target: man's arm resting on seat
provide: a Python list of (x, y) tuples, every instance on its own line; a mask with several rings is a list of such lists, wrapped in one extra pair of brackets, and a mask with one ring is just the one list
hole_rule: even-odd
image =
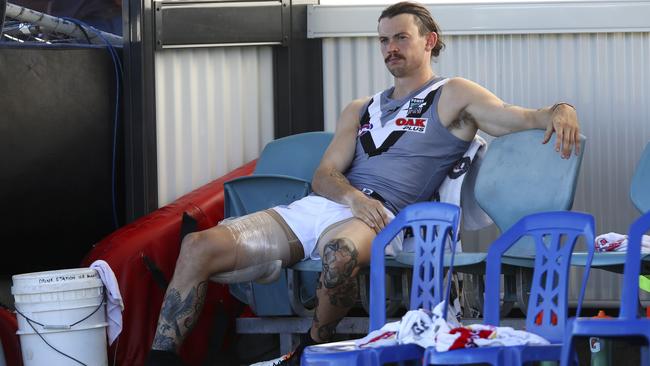
[(328, 147), (313, 177), (312, 184), (314, 192), (333, 201), (349, 206), (355, 216), (363, 221), (377, 232), (387, 224), (387, 217), (382, 204), (378, 201), (370, 198), (354, 187), (350, 183), (343, 174), (349, 167), (354, 157), (357, 133), (359, 126), (359, 115), (362, 108), (367, 99), (359, 99), (350, 103), (342, 112), (338, 122), (334, 138)]
[(464, 122), (471, 136), (479, 129), (493, 136), (497, 136), (528, 129), (546, 129), (543, 143), (547, 143), (554, 132), (558, 134), (554, 150), (561, 152), (562, 158), (569, 158), (574, 145), (576, 156), (580, 151), (579, 126), (576, 111), (572, 106), (564, 103), (559, 103), (553, 106), (535, 110), (507, 104), (486, 89), (471, 81), (460, 78), (453, 78), (445, 86), (444, 92), (441, 96), (453, 106), (446, 111), (447, 118)]

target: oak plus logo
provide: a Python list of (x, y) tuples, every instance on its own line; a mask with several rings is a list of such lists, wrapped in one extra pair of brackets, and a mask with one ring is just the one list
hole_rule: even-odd
[(395, 125), (397, 126), (397, 130), (409, 131), (410, 132), (425, 133), (427, 125), (428, 119), (426, 118), (399, 118), (395, 120)]

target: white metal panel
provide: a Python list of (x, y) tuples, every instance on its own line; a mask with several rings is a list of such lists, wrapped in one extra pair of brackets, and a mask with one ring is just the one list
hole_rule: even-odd
[[(626, 233), (630, 223), (638, 216), (629, 199), (630, 180), (641, 151), (650, 138), (650, 58), (650, 33), (555, 34), (450, 36), (445, 38), (447, 47), (433, 66), (437, 74), (448, 76), (462, 76), (483, 85), (508, 103), (534, 108), (551, 105), (558, 101), (568, 101), (576, 106), (587, 143), (573, 210), (588, 212), (596, 217), (598, 233), (615, 232)], [(379, 50), (378, 41), (376, 37), (323, 38), (325, 129), (333, 132), (337, 115), (350, 99), (370, 95), (392, 84), (392, 78), (385, 69)], [(619, 292), (616, 276), (596, 270), (587, 294), (590, 301), (599, 302), (616, 300)], [(496, 229), (490, 228), (474, 233), (465, 233), (463, 243), (464, 250), (485, 249), (496, 236)], [(580, 288), (574, 277), (572, 288)]]
[[(650, 2), (644, 1), (590, 0), (592, 1), (558, 1), (554, 2), (542, 1), (500, 2), (467, 2), (439, 1), (426, 5), (446, 35), (501, 34), (566, 33), (605, 32), (645, 32), (650, 30)], [(386, 5), (316, 5), (308, 7), (308, 38), (364, 36), (374, 36), (376, 32), (377, 19)]]
[(156, 53), (155, 59), (156, 79), (156, 99), (158, 166), (158, 199), (161, 206), (257, 157), (265, 144), (273, 139), (273, 84), (272, 47), (228, 47), (224, 48), (187, 49), (164, 50)]

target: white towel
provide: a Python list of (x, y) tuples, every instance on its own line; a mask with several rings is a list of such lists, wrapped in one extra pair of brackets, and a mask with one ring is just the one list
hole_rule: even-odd
[(439, 197), (440, 202), (444, 202), (457, 205), (462, 208), (462, 217), (463, 227), (467, 230), (477, 230), (485, 227), (493, 223), (492, 219), (480, 208), (475, 199), (474, 190), (477, 175), (483, 158), (488, 148), (487, 142), (481, 137), (476, 135), (462, 158), (458, 161), (438, 188), (436, 198)]
[[(628, 239), (627, 235), (612, 232), (604, 234), (600, 235), (595, 238), (595, 250), (598, 252), (626, 252), (628, 245)], [(641, 244), (641, 253), (646, 254), (650, 253), (650, 236), (643, 234)]]
[(362, 338), (354, 340), (355, 346), (359, 348), (376, 347), (395, 345), (397, 344), (397, 332), (401, 323), (397, 320), (396, 322), (386, 323), (381, 329), (370, 332), (368, 335)]
[(108, 327), (107, 331), (108, 335), (109, 345), (112, 344), (122, 331), (122, 312), (124, 309), (124, 305), (117, 280), (113, 272), (108, 263), (103, 260), (96, 260), (89, 266), (97, 271), (107, 291), (107, 307)]
[(431, 312), (420, 309), (407, 312), (402, 318), (397, 337), (400, 344), (406, 344), (413, 343), (425, 348), (436, 345), (436, 340), (439, 335), (448, 333), (452, 328), (461, 326), (461, 324), (457, 321), (453, 315), (453, 310), (450, 306), (448, 309), (448, 322), (442, 317), (445, 304), (444, 301), (434, 307)]
[(497, 327), (479, 324), (470, 325), (465, 327), (452, 316), (453, 308), (448, 308), (448, 321), (441, 316), (446, 302), (442, 301), (431, 311), (421, 309), (408, 311), (399, 322), (388, 323), (379, 330), (371, 332), (368, 336), (354, 341), (355, 345), (359, 348), (411, 343), (416, 344), (424, 348), (433, 347), (439, 352), (447, 351), (451, 349), (464, 348), (494, 346), (536, 345), (545, 345), (550, 344), (547, 340), (535, 334), (520, 330), (516, 330), (510, 327)]

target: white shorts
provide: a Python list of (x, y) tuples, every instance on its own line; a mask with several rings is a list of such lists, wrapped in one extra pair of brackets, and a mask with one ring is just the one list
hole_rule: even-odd
[[(287, 206), (277, 206), (273, 208), (286, 222), (303, 245), (305, 256), (318, 261), (320, 257), (317, 246), (318, 241), (321, 236), (330, 226), (353, 217), (352, 211), (349, 206), (343, 205), (330, 200), (324, 197), (312, 194), (299, 200), (295, 201)], [(397, 244), (401, 249), (401, 243), (402, 235), (397, 235), (398, 243), (393, 243), (386, 248), (395, 247)], [(386, 208), (384, 208), (390, 220), (394, 219), (394, 214)], [(387, 254), (393, 254), (394, 250), (387, 250)]]

